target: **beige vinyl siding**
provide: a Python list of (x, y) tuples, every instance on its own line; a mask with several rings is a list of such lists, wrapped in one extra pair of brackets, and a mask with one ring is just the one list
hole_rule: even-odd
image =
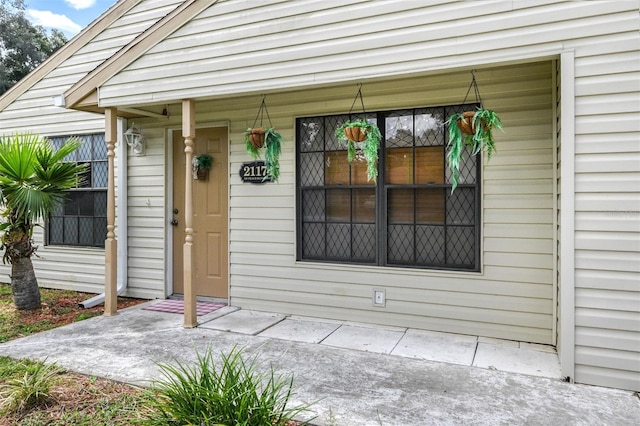
[[(637, 26), (634, 31), (611, 30), (600, 36), (568, 43), (567, 47), (575, 50), (575, 257), (575, 381), (640, 391), (640, 32)], [(628, 16), (638, 16), (638, 4), (634, 1), (635, 9), (629, 11)]]
[[(556, 299), (572, 319), (562, 331), (572, 346), (560, 349), (576, 353), (565, 358), (571, 365), (575, 354), (575, 381), (639, 390), (640, 384), (640, 257), (639, 240), (640, 182), (640, 37), (638, 1), (594, 2), (519, 1), (484, 2), (481, 8), (458, 2), (297, 1), (295, 8), (282, 1), (251, 3), (230, 0), (217, 3), (125, 69), (101, 87), (101, 102), (108, 106), (194, 98), (232, 96), (327, 86), (326, 93), (294, 106), (299, 115), (341, 111), (331, 85), (421, 74), (451, 73), (463, 67), (542, 60), (573, 51), (575, 80), (559, 82), (560, 93), (567, 84), (576, 98), (562, 100), (575, 107), (575, 120), (559, 110), (546, 126), (518, 111), (522, 101), (540, 117), (551, 102), (544, 93), (530, 93), (526, 72), (513, 81), (488, 78), (509, 93), (495, 103), (506, 112), (507, 136), (512, 143), (508, 149), (499, 147), (497, 157), (484, 169), (484, 276), (455, 280), (457, 293), (494, 294), (485, 286), (490, 283), (526, 280), (525, 296), (549, 292), (531, 292), (530, 285), (547, 289), (554, 279), (553, 262), (575, 265), (575, 273), (565, 270), (570, 300)], [(476, 310), (475, 322), (468, 320), (471, 307), (459, 308), (460, 318), (428, 299), (433, 295), (422, 289), (437, 285), (438, 279), (419, 279), (410, 304), (394, 298), (399, 276), (416, 277), (402, 269), (391, 276), (344, 266), (332, 284), (304, 277), (325, 276), (327, 266), (296, 265), (298, 283), (289, 287), (290, 312), (317, 313), (372, 321), (381, 320), (364, 295), (374, 286), (389, 285), (389, 307), (403, 306), (384, 316), (384, 321), (399, 324), (412, 320), (427, 328), (471, 331), (480, 328), (495, 336), (531, 336), (533, 341), (554, 341), (515, 325), (507, 331)], [(264, 225), (294, 241), (293, 229), (289, 225), (293, 177), (286, 173), (294, 158), (285, 154), (283, 182), (256, 197), (247, 186), (232, 184), (231, 249), (259, 251), (267, 246), (259, 241), (235, 241), (239, 230), (244, 238), (259, 235)], [(278, 305), (283, 291), (255, 283), (262, 276), (286, 279), (292, 271), (281, 273), (292, 259), (276, 254), (255, 255), (231, 251), (232, 297), (239, 303), (266, 310)], [(576, 139), (561, 141), (575, 151), (575, 161), (565, 167), (576, 175), (566, 176), (577, 193), (558, 195), (557, 203), (576, 207), (553, 218), (553, 201), (546, 194), (563, 183), (562, 163), (556, 169), (555, 180), (551, 149), (536, 132), (563, 134), (550, 123), (558, 117), (572, 120)], [(575, 223), (575, 235), (553, 250), (553, 241), (518, 250), (512, 240), (553, 236), (560, 221)], [(379, 101), (367, 86), (367, 108), (392, 108), (415, 104), (415, 92)], [(259, 213), (238, 205), (237, 196), (260, 202), (267, 193), (275, 199), (262, 201), (279, 219), (261, 219)], [(452, 89), (446, 82), (420, 95), (437, 105)], [(552, 329), (549, 310), (543, 320), (532, 312), (532, 329)], [(340, 295), (347, 285), (359, 289), (362, 296)], [(242, 126), (232, 122), (232, 138), (240, 138)], [(232, 145), (232, 160), (242, 156), (240, 145)], [(291, 123), (277, 123), (292, 138)], [(321, 296), (328, 309), (309, 302)], [(564, 249), (571, 259), (552, 259)], [(499, 310), (502, 295), (497, 295), (494, 307)], [(522, 169), (524, 178), (508, 173)], [(511, 220), (507, 229), (498, 221)], [(276, 249), (286, 251), (285, 240)], [(612, 318), (598, 323), (595, 318)]]
[[(197, 103), (197, 123), (202, 126), (214, 122), (230, 123), (230, 304), (246, 308), (413, 327), (553, 344), (553, 215), (551, 81), (551, 62), (546, 62), (482, 70), (477, 73), (483, 99), (487, 107), (497, 109), (508, 126), (504, 134), (498, 134), (498, 154), (485, 164), (483, 174), (483, 273), (463, 273), (410, 269), (296, 262), (295, 209), (295, 116), (343, 113), (348, 110), (357, 87), (352, 85), (271, 94), (267, 97), (270, 119), (287, 140), (281, 159), (281, 177), (278, 183), (259, 185), (242, 183), (238, 175), (241, 164), (250, 160), (244, 148), (243, 131), (253, 123), (260, 99), (257, 95)], [(181, 125), (175, 104), (170, 109), (172, 117), (168, 121), (148, 119), (137, 122), (150, 134), (147, 155), (129, 163), (130, 277), (158, 276), (164, 261), (162, 234), (136, 229), (138, 224), (163, 228), (162, 212), (173, 206), (162, 205), (160, 186), (165, 181), (160, 158), (165, 141), (162, 129)], [(470, 72), (464, 72), (364, 84), (363, 89), (365, 104), (368, 111), (461, 103), (470, 82)], [(387, 305), (385, 309), (371, 307), (373, 287), (386, 289)], [(131, 217), (133, 211), (141, 211), (148, 219)]]
[[(128, 201), (128, 284), (137, 291), (140, 297), (155, 298), (163, 298), (167, 295), (164, 287), (166, 270), (167, 255), (164, 237), (167, 231), (165, 219), (167, 204), (165, 176), (166, 154), (164, 141), (166, 133), (165, 128), (145, 124), (143, 120), (136, 120), (136, 126), (141, 126), (148, 141), (144, 156), (130, 156), (128, 160), (128, 183), (127, 187)], [(160, 122), (161, 126), (168, 123)]]
[[(144, 30), (175, 8), (182, 1), (154, 0), (146, 0), (134, 7), (72, 55), (0, 112), (0, 134), (32, 131), (47, 136), (83, 134), (104, 132), (104, 119), (102, 115), (64, 109), (53, 105), (53, 97), (60, 95), (72, 85)], [(34, 241), (39, 247), (37, 252), (38, 256), (33, 258), (34, 265), (39, 284), (45, 287), (64, 288), (97, 293), (104, 291), (104, 250), (92, 248), (49, 246), (44, 245), (44, 229), (36, 228), (34, 235)], [(135, 289), (136, 279), (128, 291), (129, 295), (143, 297), (155, 295), (147, 290), (150, 284), (143, 285), (140, 289)], [(0, 264), (0, 278), (8, 283), (10, 267)], [(117, 147), (119, 156), (121, 147)]]
[(218, 2), (123, 70), (101, 87), (101, 103), (106, 106), (151, 102), (156, 99), (183, 99), (254, 91), (258, 92), (414, 73), (548, 55), (559, 51), (565, 42), (605, 34), (619, 34), (637, 29), (637, 15), (630, 12), (638, 2), (589, 2), (589, 8), (579, 2), (484, 2), (481, 7), (466, 7), (458, 2), (387, 2), (298, 0), (292, 8), (291, 3), (278, 1), (253, 3), (231, 0)]

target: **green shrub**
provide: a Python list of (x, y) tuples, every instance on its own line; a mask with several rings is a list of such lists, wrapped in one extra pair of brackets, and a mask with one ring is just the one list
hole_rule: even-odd
[[(49, 398), (51, 389), (55, 382), (57, 376), (64, 371), (54, 363), (48, 364), (41, 362), (26, 362), (25, 364), (15, 368), (24, 369), (24, 373), (20, 376), (15, 376), (7, 379), (0, 389), (1, 404), (0, 405), (0, 412), (4, 411), (9, 412), (19, 412), (24, 411), (42, 404)], [(15, 375), (16, 370), (12, 371)]]
[(234, 347), (227, 355), (221, 353), (221, 366), (217, 369), (210, 349), (203, 355), (197, 352), (197, 362), (195, 367), (178, 362), (176, 366), (160, 364), (163, 379), (154, 382), (148, 394), (149, 409), (142, 424), (151, 425), (182, 425), (189, 424), (205, 426), (222, 425), (264, 426), (269, 425), (284, 426), (297, 415), (308, 410), (307, 404), (288, 409), (287, 405), (292, 394), (293, 377), (287, 378), (275, 374), (272, 367), (265, 373), (259, 373), (257, 369), (259, 365), (255, 356), (246, 361), (242, 356), (242, 351)]

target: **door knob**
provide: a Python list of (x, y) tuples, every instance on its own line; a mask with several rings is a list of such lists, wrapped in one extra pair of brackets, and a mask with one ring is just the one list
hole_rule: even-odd
[(174, 220), (171, 220), (170, 224), (173, 226), (177, 226), (178, 224), (178, 220), (176, 219), (172, 219)]

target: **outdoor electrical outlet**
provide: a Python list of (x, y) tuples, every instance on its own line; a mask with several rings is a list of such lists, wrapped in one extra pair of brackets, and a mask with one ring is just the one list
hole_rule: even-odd
[(374, 306), (380, 306), (384, 307), (386, 302), (385, 291), (385, 290), (374, 289), (374, 293), (373, 302)]

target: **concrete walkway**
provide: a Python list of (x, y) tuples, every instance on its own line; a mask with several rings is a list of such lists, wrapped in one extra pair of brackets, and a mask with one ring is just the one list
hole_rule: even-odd
[(257, 354), (265, 366), (271, 365), (280, 373), (294, 375), (294, 404), (311, 402), (316, 425), (520, 425), (640, 425), (640, 399), (632, 392), (565, 383), (558, 379), (557, 356), (551, 347), (412, 330), (378, 327), (225, 308), (198, 318), (201, 325), (194, 329), (183, 329), (181, 315), (143, 310), (140, 304), (113, 317), (98, 317), (0, 345), (0, 354), (18, 358), (48, 359), (72, 371), (144, 385), (160, 377), (157, 363), (195, 361), (195, 351), (204, 352), (210, 346), (214, 353), (227, 352), (235, 346), (243, 347), (247, 355)]

